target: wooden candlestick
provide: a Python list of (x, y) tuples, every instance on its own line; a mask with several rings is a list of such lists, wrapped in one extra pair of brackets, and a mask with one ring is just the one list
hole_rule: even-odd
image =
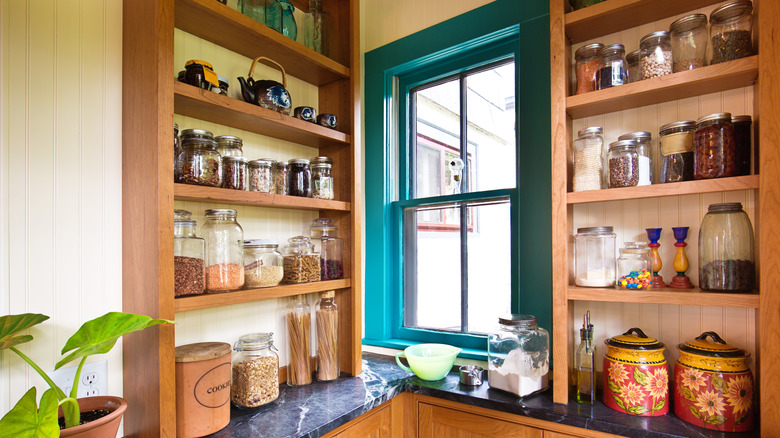
[(661, 246), (658, 242), (662, 228), (647, 228), (646, 231), (648, 238), (651, 243), (648, 245), (651, 249), (652, 269), (653, 273), (652, 288), (664, 288), (668, 286), (664, 282), (662, 276), (658, 274), (663, 265), (657, 249)]
[(687, 245), (685, 242), (689, 227), (672, 227), (674, 236), (677, 241), (674, 245), (677, 249), (673, 266), (677, 274), (667, 287), (684, 289), (693, 288), (693, 285), (690, 280), (685, 274), (689, 266), (689, 263), (686, 255), (684, 249)]

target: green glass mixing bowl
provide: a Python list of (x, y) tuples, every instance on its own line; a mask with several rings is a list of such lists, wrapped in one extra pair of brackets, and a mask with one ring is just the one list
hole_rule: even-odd
[[(462, 349), (444, 344), (420, 344), (408, 347), (402, 352), (397, 353), (395, 358), (397, 363), (402, 369), (415, 374), (421, 379), (431, 381), (439, 380), (445, 377), (449, 372), (454, 364), (455, 359)], [(400, 358), (405, 357), (409, 363), (409, 367), (402, 365)]]

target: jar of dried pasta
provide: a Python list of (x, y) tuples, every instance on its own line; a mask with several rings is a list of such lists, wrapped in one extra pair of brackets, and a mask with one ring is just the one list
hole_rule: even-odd
[(284, 275), (282, 282), (290, 284), (312, 282), (320, 280), (320, 255), (314, 252), (314, 246), (309, 238), (304, 236), (296, 236), (289, 239), (283, 260)]

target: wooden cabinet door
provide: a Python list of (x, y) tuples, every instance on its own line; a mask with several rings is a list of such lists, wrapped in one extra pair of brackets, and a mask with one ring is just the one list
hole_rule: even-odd
[(347, 424), (346, 428), (335, 434), (330, 436), (330, 438), (391, 438), (391, 413), (390, 404), (386, 405), (366, 413)]
[(489, 438), (500, 437), (535, 438), (544, 438), (542, 430), (498, 419), (487, 417), (453, 409), (436, 406), (420, 402), (418, 413), (418, 422), (419, 438)]
[(544, 438), (578, 438), (576, 436), (557, 432), (549, 431), (544, 431)]

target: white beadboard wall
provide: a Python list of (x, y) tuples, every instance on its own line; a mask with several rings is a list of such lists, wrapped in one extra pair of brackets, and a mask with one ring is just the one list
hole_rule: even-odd
[[(114, 0), (0, 0), (2, 56), (2, 116), (0, 120), (0, 300), (0, 314), (43, 313), (52, 318), (29, 331), (36, 339), (20, 348), (47, 371), (52, 371), (66, 341), (84, 321), (122, 308), (121, 235), (121, 171), (122, 3)], [(4, 352), (0, 354), (0, 413), (6, 413), (31, 385), (38, 386), (38, 397), (48, 387), (29, 366), (12, 353)], [(122, 395), (121, 341), (111, 353), (93, 358), (108, 360), (108, 392), (117, 395)]]
[[(649, 336), (657, 338), (666, 344), (666, 358), (672, 365), (679, 356), (677, 344), (693, 338), (706, 331), (715, 331), (729, 343), (745, 349), (753, 354), (757, 353), (757, 311), (753, 309), (719, 307), (593, 302), (576, 302), (574, 308), (575, 322), (572, 336), (578, 346), (582, 315), (589, 309), (596, 329), (594, 339), (598, 354), (597, 369), (602, 370), (601, 358), (605, 352), (604, 339), (623, 333), (632, 327), (639, 327)], [(690, 266), (687, 274), (698, 287), (698, 235), (701, 221), (710, 203), (741, 202), (756, 230), (758, 225), (756, 221), (757, 207), (754, 190), (580, 204), (570, 207), (572, 236), (579, 227), (611, 225), (616, 228), (618, 249), (627, 241), (648, 241), (645, 228), (662, 228), (659, 251), (663, 264), (661, 274), (667, 283), (676, 275), (672, 266), (676, 251), (671, 227), (689, 226), (686, 251)], [(574, 120), (572, 124), (572, 135), (582, 128), (593, 126), (603, 126), (605, 143), (616, 141), (619, 135), (639, 130), (652, 132), (653, 169), (656, 179), (662, 166), (658, 140), (659, 127), (667, 123), (682, 120), (695, 120), (702, 116), (717, 112), (729, 112), (735, 115), (751, 115), (756, 124), (753, 103), (753, 87), (745, 87), (728, 91)], [(572, 46), (572, 53), (583, 45), (598, 42), (605, 44), (623, 43), (627, 53), (639, 48), (639, 40), (645, 35), (658, 30), (667, 30), (672, 21), (689, 14), (685, 13)], [(693, 11), (708, 15), (718, 4)], [(568, 252), (573, 253), (573, 237)], [(754, 369), (755, 357), (749, 364)], [(664, 289), (670, 293), (674, 293), (674, 289)]]

